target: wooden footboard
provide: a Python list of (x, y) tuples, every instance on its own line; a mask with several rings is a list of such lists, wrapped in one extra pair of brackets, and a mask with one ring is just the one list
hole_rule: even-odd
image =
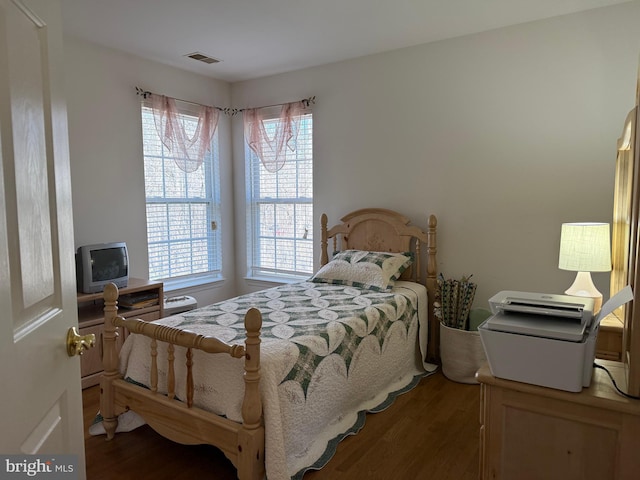
[[(103, 347), (104, 373), (101, 380), (101, 395), (100, 406), (108, 441), (114, 437), (118, 415), (130, 409), (143, 417), (152, 428), (165, 437), (182, 444), (210, 444), (219, 447), (236, 467), (240, 479), (262, 479), (264, 475), (264, 425), (259, 387), (260, 377), (260, 332), (262, 321), (260, 312), (256, 309), (250, 309), (245, 316), (246, 339), (245, 346), (225, 344), (217, 339), (137, 319), (125, 319), (117, 315), (118, 288), (113, 284), (109, 284), (104, 291), (105, 317)], [(245, 392), (242, 408), (243, 423), (237, 423), (193, 406), (194, 386), (192, 372), (192, 349), (200, 350), (212, 354), (226, 354), (238, 358), (245, 357)], [(116, 347), (117, 327), (124, 327), (132, 334), (140, 334), (151, 338), (151, 369), (148, 389), (125, 381), (118, 370), (118, 353)], [(187, 379), (185, 392), (175, 392), (174, 355), (175, 345), (186, 348)], [(158, 367), (156, 361), (158, 341), (168, 344), (167, 395), (158, 393)]]

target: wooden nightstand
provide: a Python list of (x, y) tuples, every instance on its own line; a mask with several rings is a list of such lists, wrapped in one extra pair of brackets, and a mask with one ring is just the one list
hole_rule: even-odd
[[(480, 479), (527, 480), (637, 480), (640, 469), (640, 401), (626, 398), (616, 392), (607, 374), (599, 369), (595, 369), (591, 386), (578, 393), (574, 393), (495, 378), (491, 374), (487, 364), (478, 371), (477, 378), (481, 384), (480, 415)], [(624, 385), (624, 368), (622, 363), (600, 360), (613, 374), (619, 386)]]
[(614, 313), (608, 315), (601, 320), (600, 327), (598, 333), (596, 347), (596, 357), (601, 359), (612, 360), (617, 362), (622, 361), (622, 345), (623, 323)]

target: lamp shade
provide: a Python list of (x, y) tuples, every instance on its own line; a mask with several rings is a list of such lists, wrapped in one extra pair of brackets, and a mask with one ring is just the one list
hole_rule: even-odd
[(605, 272), (611, 270), (610, 228), (608, 223), (562, 223), (561, 236), (558, 268), (565, 270), (583, 272)]

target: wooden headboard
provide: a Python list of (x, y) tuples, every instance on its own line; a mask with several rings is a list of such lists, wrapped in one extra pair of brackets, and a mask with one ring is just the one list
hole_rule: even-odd
[(427, 233), (418, 227), (409, 225), (410, 219), (392, 210), (377, 208), (368, 208), (352, 212), (341, 218), (341, 223), (328, 229), (326, 213), (321, 216), (321, 265), (327, 264), (330, 258), (328, 250), (329, 239), (333, 240), (331, 254), (339, 250), (349, 249), (388, 252), (415, 252), (415, 261), (412, 267), (403, 273), (402, 279), (421, 283), (421, 256), (424, 245), (426, 248), (427, 262), (425, 283), (428, 292), (429, 338), (427, 359), (435, 363), (439, 358), (439, 326), (434, 314), (433, 304), (437, 288), (437, 269), (436, 256), (437, 250), (436, 233), (437, 221), (434, 215), (429, 216)]

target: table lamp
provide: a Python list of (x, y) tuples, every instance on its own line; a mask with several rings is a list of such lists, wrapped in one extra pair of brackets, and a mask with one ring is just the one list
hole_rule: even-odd
[(570, 295), (584, 297), (594, 298), (594, 314), (600, 311), (602, 304), (602, 296), (593, 283), (590, 272), (605, 272), (611, 270), (610, 231), (608, 223), (562, 223), (561, 236), (558, 268), (565, 270), (578, 272), (574, 282), (564, 293)]

